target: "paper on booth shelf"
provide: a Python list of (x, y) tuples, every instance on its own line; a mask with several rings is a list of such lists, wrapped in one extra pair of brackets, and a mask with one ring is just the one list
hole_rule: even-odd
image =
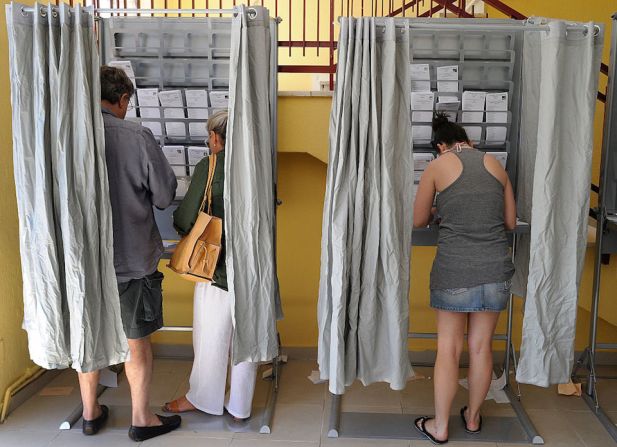
[(415, 122), (425, 122), (429, 123), (432, 122), (433, 116), (433, 112), (431, 111), (413, 111), (412, 114), (412, 121)]
[(184, 177), (179, 177), (177, 178), (176, 199), (180, 199), (184, 198), (188, 190), (190, 183), (190, 177), (182, 176)]
[(176, 176), (186, 176), (186, 171), (185, 164), (186, 164), (183, 146), (163, 146), (162, 150), (170, 165), (173, 171)]
[(475, 142), (477, 142), (481, 141), (482, 129), (482, 127), (476, 126), (464, 126), (464, 128), (466, 132), (469, 139)]
[(208, 94), (206, 90), (185, 90), (185, 94), (188, 113), (188, 118), (199, 119), (207, 119), (209, 115), (208, 114)]
[(206, 137), (207, 135), (207, 130), (206, 123), (204, 122), (191, 122), (193, 123), (189, 123), (189, 133), (191, 137)]
[(417, 184), (420, 182), (421, 177), (424, 172), (423, 170), (415, 170), (414, 173), (414, 183)]
[(500, 93), (487, 93), (486, 98), (486, 111), (495, 112), (507, 112), (508, 108), (508, 92), (502, 92)]
[(429, 81), (422, 81), (412, 80), (411, 83), (411, 91), (414, 92), (430, 92), (431, 90), (431, 82)]
[(166, 132), (169, 137), (186, 137), (186, 131), (184, 123), (180, 122), (166, 122), (165, 124)]
[(184, 108), (184, 104), (182, 96), (182, 92), (179, 90), (158, 91), (158, 95), (161, 106), (164, 107), (164, 118), (185, 118)]
[(210, 91), (209, 95), (210, 99), (211, 106), (216, 109), (227, 109), (229, 101), (229, 91)]
[(411, 106), (412, 110), (427, 110), (432, 111), (434, 104), (434, 92), (411, 92)]
[(460, 106), (460, 102), (457, 97), (442, 96), (439, 97), (439, 101), (436, 105), (436, 110), (439, 111), (454, 111), (454, 112), (458, 111)]
[(140, 117), (145, 118), (160, 118), (159, 102), (158, 95), (158, 88), (147, 88), (145, 89), (137, 89), (137, 95), (138, 103), (139, 107)]
[(161, 124), (160, 122), (150, 121), (146, 121), (141, 123), (142, 125), (143, 126), (151, 130), (152, 132), (155, 137), (159, 137), (163, 135), (162, 130)]
[(452, 66), (447, 66), (437, 67), (436, 71), (437, 73), (437, 81), (458, 81), (459, 77), (459, 68), (457, 64)]
[(484, 118), (484, 112), (475, 112), (463, 111), (461, 115), (461, 122), (466, 123), (482, 123)]
[(414, 166), (414, 170), (418, 171), (422, 171), (427, 168), (429, 163), (434, 160), (434, 156), (430, 153), (414, 153), (413, 156)]
[(489, 154), (496, 158), (500, 163), (505, 170), (506, 168), (508, 154), (504, 151), (500, 151), (502, 152), (487, 152), (487, 154)]
[(486, 128), (486, 140), (487, 144), (502, 144), (506, 141), (507, 133), (507, 127), (493, 127), (491, 126)]
[(507, 123), (508, 116), (507, 112), (487, 112), (486, 115), (486, 122), (489, 123)]
[(189, 165), (194, 166), (205, 157), (207, 152), (205, 147), (193, 146), (189, 146), (187, 150), (188, 154)]
[(485, 107), (486, 96), (486, 92), (478, 91), (464, 91), (462, 95), (462, 111), (484, 111)]
[(438, 81), (437, 84), (437, 90), (440, 92), (458, 92), (459, 88), (459, 84), (458, 81)]
[(429, 64), (411, 64), (410, 69), (411, 79), (413, 80), (426, 81), (430, 81), (430, 68)]
[(413, 141), (430, 141), (432, 136), (432, 126), (412, 126), (412, 135)]

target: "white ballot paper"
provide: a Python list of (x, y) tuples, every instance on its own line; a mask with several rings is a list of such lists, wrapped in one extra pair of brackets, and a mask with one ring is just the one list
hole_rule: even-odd
[(432, 126), (425, 126), (419, 125), (421, 126), (412, 126), (412, 137), (413, 141), (430, 141), (432, 136)]
[(153, 134), (155, 137), (159, 137), (163, 135), (162, 130), (162, 128), (160, 122), (156, 122), (152, 121), (148, 122), (148, 121), (144, 122), (142, 121), (141, 125), (151, 130)]
[(489, 154), (495, 157), (500, 163), (504, 169), (506, 169), (507, 157), (508, 156), (507, 152), (486, 152)]
[(466, 132), (469, 139), (475, 142), (479, 142), (481, 139), (482, 131), (482, 127), (476, 126), (464, 126), (464, 128)]
[(207, 127), (205, 122), (193, 122), (189, 123), (189, 133), (191, 137), (206, 137), (207, 135)]
[(139, 107), (140, 115), (141, 118), (161, 118), (159, 107), (158, 90), (157, 88), (147, 88), (145, 89), (137, 89), (137, 95)]
[(177, 178), (176, 199), (183, 199), (186, 194), (188, 190), (190, 183), (190, 178), (185, 176)]
[(484, 111), (485, 108), (486, 92), (478, 91), (464, 91), (462, 95), (462, 111)]
[(434, 92), (411, 92), (411, 106), (412, 110), (425, 110), (432, 111), (434, 103)]
[(186, 137), (186, 133), (185, 124), (182, 122), (166, 122), (165, 125), (167, 136), (172, 137)]
[(160, 91), (158, 95), (161, 106), (165, 108), (163, 109), (165, 118), (185, 118), (184, 109), (184, 104), (182, 96), (182, 92), (179, 90), (169, 90), (165, 91)]
[(486, 115), (486, 122), (489, 123), (507, 123), (508, 116), (507, 112), (487, 112)]
[(452, 66), (447, 66), (437, 67), (436, 71), (437, 73), (437, 81), (458, 81), (459, 77), (459, 68), (456, 64)]
[(410, 70), (411, 80), (430, 81), (430, 69), (429, 64), (410, 64)]
[(458, 81), (438, 81), (437, 84), (437, 90), (440, 92), (458, 92), (459, 88), (459, 84)]
[(206, 90), (185, 90), (186, 103), (188, 112), (188, 118), (199, 119), (208, 119), (208, 108), (209, 104), (208, 99), (208, 94)]
[(505, 142), (507, 135), (507, 127), (491, 127), (486, 127), (486, 137), (485, 139), (487, 144), (502, 144)]
[(463, 111), (461, 114), (461, 122), (466, 123), (482, 123), (484, 118), (484, 112), (477, 112)]
[(429, 163), (434, 160), (433, 154), (429, 153), (413, 153), (414, 169), (416, 171), (423, 171), (427, 168)]
[(508, 92), (502, 92), (500, 93), (487, 93), (486, 98), (486, 111), (495, 112), (495, 111), (499, 112), (503, 112), (508, 110)]
[(414, 92), (430, 92), (431, 90), (431, 82), (429, 81), (422, 81), (412, 80), (411, 83), (411, 91)]
[(209, 95), (212, 108), (219, 109), (227, 109), (229, 100), (229, 91), (210, 91)]
[(186, 176), (184, 146), (163, 146), (162, 150), (176, 176)]
[(189, 165), (193, 166), (195, 165), (205, 157), (206, 157), (206, 148), (202, 147), (193, 146), (189, 146), (187, 150), (188, 154)]
[(436, 105), (436, 110), (441, 111), (457, 111), (460, 106), (460, 102), (456, 96), (440, 96), (439, 101)]
[(129, 78), (134, 81), (135, 77), (135, 74), (130, 60), (117, 60), (115, 61), (109, 61), (107, 64), (108, 66), (117, 68), (121, 69), (126, 73)]
[(415, 122), (424, 122), (431, 123), (433, 118), (433, 112), (431, 111), (413, 111), (412, 114), (412, 121)]

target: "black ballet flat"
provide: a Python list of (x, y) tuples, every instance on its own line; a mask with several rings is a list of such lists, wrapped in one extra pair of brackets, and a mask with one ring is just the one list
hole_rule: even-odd
[(87, 420), (83, 419), (82, 424), (82, 434), (89, 436), (97, 434), (99, 431), (105, 424), (108, 418), (109, 412), (109, 408), (105, 405), (101, 405), (101, 414), (96, 418), (92, 420)]
[(146, 427), (140, 427), (131, 425), (129, 429), (128, 435), (130, 439), (136, 442), (140, 442), (162, 435), (166, 434), (178, 428), (181, 424), (181, 417), (177, 415), (165, 417), (157, 414), (157, 416), (163, 425)]

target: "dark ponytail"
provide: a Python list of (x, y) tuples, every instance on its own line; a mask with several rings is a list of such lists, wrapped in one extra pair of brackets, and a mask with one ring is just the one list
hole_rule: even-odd
[(436, 148), (436, 144), (444, 144), (448, 146), (454, 145), (456, 143), (460, 142), (471, 143), (464, 128), (456, 123), (449, 121), (448, 116), (442, 112), (436, 112), (433, 118), (432, 127), (434, 133), (433, 144)]

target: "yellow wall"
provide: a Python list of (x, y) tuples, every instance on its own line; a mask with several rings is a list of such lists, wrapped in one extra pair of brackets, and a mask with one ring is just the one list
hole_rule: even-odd
[(20, 329), (23, 317), (22, 282), (19, 258), (18, 225), (12, 162), (12, 141), (10, 95), (8, 64), (8, 49), (4, 6), (9, 2), (2, 0), (1, 4), (0, 21), (0, 64), (3, 68), (0, 72), (0, 89), (3, 93), (0, 97), (0, 192), (0, 229), (0, 299), (0, 392), (2, 397), (5, 388), (22, 374), (26, 368), (33, 364), (29, 361), (26, 333)]

